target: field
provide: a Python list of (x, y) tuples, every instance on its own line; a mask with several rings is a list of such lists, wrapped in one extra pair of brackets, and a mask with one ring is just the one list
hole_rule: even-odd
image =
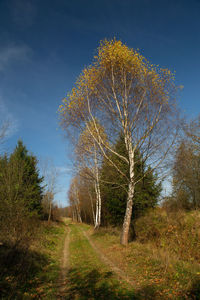
[[(95, 232), (91, 225), (72, 223), (70, 219), (61, 223), (48, 225), (43, 223), (40, 233), (40, 238), (32, 245), (25, 258), (21, 252), (12, 257), (5, 245), (1, 245), (1, 259), (7, 252), (7, 260), (1, 272), (1, 299), (200, 299), (200, 271), (199, 258), (195, 252), (192, 229), (186, 226), (193, 224), (191, 220), (195, 218), (197, 224), (199, 213), (182, 216), (186, 225), (182, 227), (182, 239), (186, 234), (187, 230), (191, 230), (191, 246), (189, 250), (189, 243), (184, 243), (187, 245), (188, 257), (184, 252), (186, 248), (182, 247), (179, 230), (173, 227), (167, 236), (166, 232), (172, 227), (160, 229), (160, 234), (145, 240), (146, 233), (139, 227), (148, 219), (140, 219), (136, 225), (138, 237), (136, 241), (131, 242), (127, 247), (120, 245), (120, 231), (115, 228), (102, 228)], [(147, 225), (147, 231), (161, 225), (158, 221)], [(179, 246), (179, 254), (174, 250), (175, 244), (174, 235)], [(168, 245), (164, 238), (168, 237)], [(21, 258), (25, 261), (20, 265)], [(196, 249), (199, 244), (197, 239)], [(17, 268), (21, 265), (21, 271)]]

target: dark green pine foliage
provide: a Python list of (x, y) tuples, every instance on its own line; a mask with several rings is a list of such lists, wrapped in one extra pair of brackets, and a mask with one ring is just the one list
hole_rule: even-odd
[(3, 201), (6, 196), (5, 187), (6, 183), (4, 179), (5, 175), (5, 171), (8, 170), (8, 159), (7, 154), (2, 155), (4, 156), (0, 156), (0, 208), (1, 210), (1, 205)]
[(40, 215), (42, 211), (42, 207), (41, 205), (43, 189), (41, 185), (43, 181), (43, 178), (39, 176), (39, 172), (37, 168), (37, 161), (36, 157), (28, 153), (28, 151), (21, 140), (19, 140), (17, 145), (14, 151), (11, 155), (9, 161), (10, 167), (17, 173), (15, 177), (15, 189), (17, 189), (17, 198), (23, 200), (24, 204), (27, 208), (29, 212), (34, 212)]
[[(127, 180), (124, 176), (117, 172), (117, 171), (109, 162), (104, 160), (102, 165), (101, 172), (101, 185), (102, 205), (102, 223), (105, 225), (121, 225), (123, 222), (125, 213), (128, 187)], [(157, 183), (157, 178), (150, 168), (147, 169), (145, 162), (141, 155), (137, 151), (135, 154), (135, 178), (141, 181), (135, 186), (135, 190), (132, 218), (134, 219), (143, 214), (146, 209), (155, 207), (158, 201), (159, 196), (161, 191), (161, 183)], [(109, 154), (111, 160), (115, 162), (119, 169), (129, 178), (129, 167), (127, 163), (118, 158), (113, 154)], [(123, 134), (121, 134), (115, 145), (114, 150), (118, 153), (128, 158), (128, 154), (125, 145)], [(144, 172), (147, 174), (144, 177)]]

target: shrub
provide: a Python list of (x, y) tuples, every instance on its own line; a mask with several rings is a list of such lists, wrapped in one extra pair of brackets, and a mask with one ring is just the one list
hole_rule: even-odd
[(200, 212), (198, 211), (188, 212), (186, 213), (181, 211), (173, 213), (167, 214), (165, 210), (157, 208), (151, 211), (147, 214), (137, 220), (135, 226), (136, 234), (138, 241), (143, 243), (152, 242), (158, 247), (166, 248), (173, 254), (184, 260), (199, 260), (200, 258)]

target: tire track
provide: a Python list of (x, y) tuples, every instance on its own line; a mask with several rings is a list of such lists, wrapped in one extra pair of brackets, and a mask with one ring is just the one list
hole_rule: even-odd
[(124, 271), (123, 271), (119, 268), (103, 254), (95, 245), (91, 239), (82, 228), (81, 230), (83, 234), (90, 244), (91, 246), (98, 255), (103, 263), (106, 265), (108, 265), (113, 272), (120, 278), (125, 281), (129, 284), (135, 288), (136, 286), (133, 281), (130, 280)]
[(67, 231), (64, 243), (63, 254), (61, 262), (61, 266), (60, 277), (58, 285), (59, 295), (57, 296), (61, 299), (63, 299), (65, 295), (65, 293), (68, 287), (69, 282), (68, 281), (67, 275), (70, 267), (69, 258), (69, 252), (70, 234), (71, 230), (68, 225), (67, 227)]

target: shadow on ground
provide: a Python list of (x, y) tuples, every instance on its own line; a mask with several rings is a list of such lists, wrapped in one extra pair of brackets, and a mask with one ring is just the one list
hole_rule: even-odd
[(192, 284), (192, 285), (187, 294), (188, 295), (189, 299), (200, 300), (200, 278), (197, 278)]
[[(98, 269), (94, 269), (88, 272), (88, 270), (72, 268), (68, 273), (68, 279), (66, 283), (67, 287), (65, 291), (62, 295), (58, 295), (57, 299), (70, 300), (89, 300), (87, 299), (94, 300), (105, 299), (103, 300), (127, 299), (138, 300), (171, 299), (170, 294), (169, 297), (165, 294), (159, 293), (156, 285), (150, 285), (144, 286), (140, 289), (134, 290), (126, 287), (121, 283), (114, 279), (112, 272), (108, 272), (100, 273)], [(186, 299), (200, 300), (200, 279), (197, 279), (191, 286), (188, 291), (184, 291), (180, 293), (179, 300)]]
[(36, 279), (38, 273), (42, 271), (44, 267), (49, 263), (46, 257), (34, 251), (27, 250), (17, 249), (8, 245), (1, 245), (0, 250), (0, 299), (23, 299), (23, 293), (27, 290), (29, 290), (37, 286), (38, 283)]
[(155, 290), (154, 286), (145, 286), (142, 290), (135, 292), (132, 290), (119, 286), (119, 282), (113, 279), (113, 272), (108, 272), (100, 273), (97, 269), (93, 269), (93, 270), (89, 272), (82, 270), (74, 269), (70, 269), (68, 275), (69, 276), (68, 285), (70, 286), (63, 296), (60, 298), (65, 299), (71, 299), (69, 300), (78, 299), (104, 299), (108, 300), (113, 299), (155, 299)]

